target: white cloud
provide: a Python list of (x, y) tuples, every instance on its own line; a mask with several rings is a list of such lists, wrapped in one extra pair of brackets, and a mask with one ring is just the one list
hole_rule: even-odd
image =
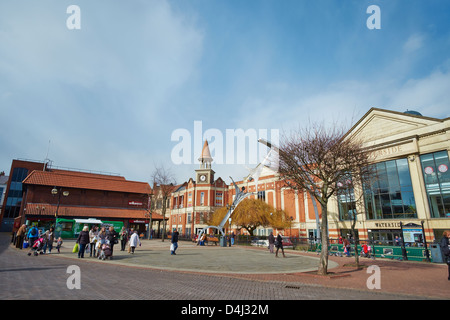
[(412, 34), (408, 39), (403, 46), (403, 49), (405, 53), (409, 54), (414, 52), (418, 50), (424, 46), (425, 38), (424, 34), (417, 33), (416, 34)]
[(125, 171), (136, 174), (138, 163), (146, 161), (152, 153), (163, 152), (160, 145), (168, 143), (162, 136), (170, 120), (167, 111), (170, 107), (169, 101), (194, 76), (203, 48), (203, 35), (191, 17), (172, 9), (168, 1), (152, 1), (138, 2), (132, 5), (124, 2), (80, 2), (81, 14), (81, 30), (67, 30), (65, 22), (67, 17), (65, 4), (30, 1), (21, 7), (7, 1), (0, 6), (0, 108), (3, 128), (9, 134), (0, 138), (1, 155), (0, 162), (6, 170), (12, 159), (20, 157), (43, 160), (49, 140), (51, 140), (50, 158), (56, 161), (54, 165), (110, 171)]

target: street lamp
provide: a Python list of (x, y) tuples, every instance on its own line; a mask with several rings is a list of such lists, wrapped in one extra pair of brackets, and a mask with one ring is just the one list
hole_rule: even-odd
[(51, 194), (54, 196), (58, 194), (58, 199), (57, 206), (55, 214), (55, 228), (56, 226), (56, 221), (58, 217), (58, 212), (60, 204), (61, 196), (61, 194), (66, 197), (69, 195), (69, 191), (62, 191), (62, 188), (57, 189), (55, 186), (51, 191)]
[(229, 223), (229, 233), (228, 231), (229, 235), (228, 233), (229, 241), (229, 245), (231, 248), (232, 243), (230, 242), (232, 241), (231, 234), (231, 221), (232, 221), (231, 217), (228, 219)]
[(431, 262), (430, 256), (428, 248), (427, 243), (425, 232), (424, 225), (424, 221), (422, 220), (421, 222), (423, 238), (425, 249), (426, 260), (427, 262)]

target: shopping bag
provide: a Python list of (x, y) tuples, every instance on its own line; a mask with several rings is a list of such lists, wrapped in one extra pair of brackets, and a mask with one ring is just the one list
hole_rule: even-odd
[(76, 243), (73, 248), (72, 253), (77, 253), (79, 251), (79, 247), (78, 243)]
[(25, 249), (29, 247), (29, 245), (28, 241), (25, 240), (23, 243), (23, 248)]
[(175, 249), (173, 242), (170, 247), (170, 250), (172, 253)]

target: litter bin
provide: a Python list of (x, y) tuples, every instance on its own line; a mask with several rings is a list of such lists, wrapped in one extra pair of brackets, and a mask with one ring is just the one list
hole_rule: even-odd
[(431, 251), (431, 257), (433, 262), (436, 263), (444, 263), (442, 253), (439, 244), (432, 244), (430, 245)]
[(226, 247), (227, 245), (227, 238), (223, 236), (220, 238), (220, 246), (222, 247)]

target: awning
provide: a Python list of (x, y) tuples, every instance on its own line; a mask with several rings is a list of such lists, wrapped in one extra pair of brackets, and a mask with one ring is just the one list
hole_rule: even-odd
[(74, 219), (76, 223), (85, 224), (100, 224), (104, 223), (100, 220), (92, 218), (88, 218), (90, 219)]

